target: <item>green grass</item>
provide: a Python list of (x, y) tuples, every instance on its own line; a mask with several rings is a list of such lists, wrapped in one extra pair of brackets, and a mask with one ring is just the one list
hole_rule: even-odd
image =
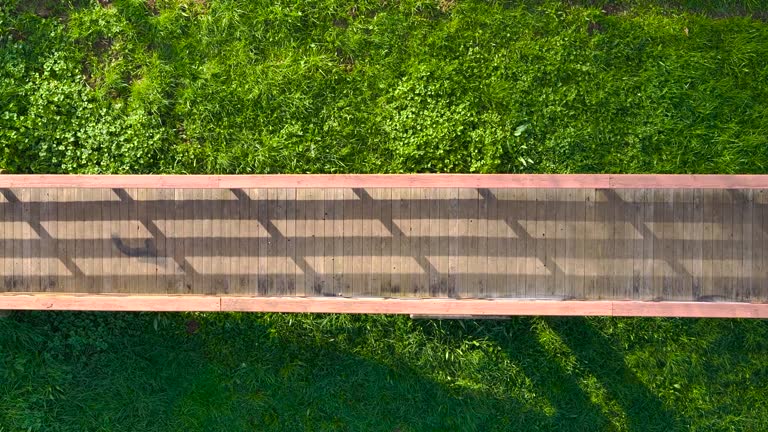
[(672, 1), (660, 4), (646, 0), (591, 5), (550, 0), (522, 1), (308, 0), (157, 0), (151, 8), (144, 0), (78, 1), (66, 7), (49, 0), (4, 0), (0, 9), (0, 164), (15, 172), (449, 172), (764, 172), (768, 166), (768, 25), (759, 19), (768, 12), (766, 0)]
[[(768, 163), (768, 5), (764, 0), (490, 1), (353, 1), (71, 0), (0, 0), (0, 167), (15, 172), (161, 173), (390, 172), (574, 172), (765, 173)], [(383, 431), (464, 430), (768, 431), (768, 325), (767, 321), (579, 318), (561, 319), (519, 318), (501, 322), (412, 321), (406, 317), (381, 316), (245, 314), (131, 314), (20, 312), (0, 321), (0, 431), (379, 430)]]
[[(383, 316), (246, 314), (130, 314), (23, 312), (0, 322), (0, 430), (81, 431), (85, 430), (178, 431), (286, 430), (413, 431), (438, 430), (544, 430), (573, 431), (766, 430), (768, 407), (765, 385), (768, 376), (768, 325), (766, 321), (572, 318), (517, 318), (503, 322), (413, 321), (406, 317)], [(190, 334), (186, 322), (194, 320), (200, 329)]]

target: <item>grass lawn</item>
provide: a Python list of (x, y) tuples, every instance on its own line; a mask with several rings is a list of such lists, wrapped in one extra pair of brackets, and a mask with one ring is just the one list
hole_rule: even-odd
[[(120, 173), (457, 172), (551, 172), (766, 173), (768, 166), (768, 4), (765, 0), (488, 1), (472, 0), (269, 0), (0, 0), (0, 166), (13, 172)], [(27, 312), (0, 319), (0, 431), (378, 430), (382, 431), (465, 430), (768, 431), (768, 321), (519, 317), (508, 321), (419, 321), (390, 316), (243, 314), (131, 314)]]

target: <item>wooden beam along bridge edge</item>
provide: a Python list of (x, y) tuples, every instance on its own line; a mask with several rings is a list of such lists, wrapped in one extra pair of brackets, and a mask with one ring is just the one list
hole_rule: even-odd
[[(680, 301), (517, 299), (456, 299), (442, 298), (416, 299), (376, 297), (255, 297), (231, 295), (211, 295), (189, 294), (183, 295), (40, 293), (0, 293), (0, 310), (177, 311), (218, 311), (316, 313), (361, 313), (448, 316), (497, 316), (506, 315), (706, 317), (711, 318), (768, 318), (768, 303)], [(338, 188), (466, 188), (473, 189), (538, 188), (575, 189), (582, 188), (609, 189), (768, 189), (768, 175), (714, 175), (546, 174), (531, 175), (523, 174), (380, 174), (200, 175), (58, 175), (0, 174), (0, 189), (21, 188), (92, 188), (203, 189)]]
[(768, 319), (768, 304), (727, 302), (667, 302), (591, 300), (581, 301), (490, 299), (408, 299), (382, 298), (262, 297), (189, 295), (161, 295), (6, 293), (0, 295), (0, 310), (118, 311), (129, 312), (147, 311), (158, 312), (270, 312), (305, 313), (402, 314), (440, 316), (588, 316), (706, 318), (749, 318)]

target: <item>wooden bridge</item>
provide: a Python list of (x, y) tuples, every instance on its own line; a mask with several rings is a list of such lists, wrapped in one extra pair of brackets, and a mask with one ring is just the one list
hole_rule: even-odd
[(442, 315), (618, 315), (768, 317), (768, 176), (550, 175), (335, 175), (215, 176), (104, 176), (0, 175), (0, 309), (176, 310), (399, 313)]

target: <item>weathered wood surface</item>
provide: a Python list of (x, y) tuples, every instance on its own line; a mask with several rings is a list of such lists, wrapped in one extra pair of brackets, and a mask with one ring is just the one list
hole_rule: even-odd
[(0, 291), (10, 293), (26, 292), (161, 295), (435, 298), (491, 298), (764, 303), (768, 300), (768, 191), (764, 189), (660, 188), (649, 189), (565, 188), (447, 188), (431, 185), (421, 188), (317, 188), (305, 187), (252, 189), (196, 188), (183, 189), (127, 188), (0, 188)]

